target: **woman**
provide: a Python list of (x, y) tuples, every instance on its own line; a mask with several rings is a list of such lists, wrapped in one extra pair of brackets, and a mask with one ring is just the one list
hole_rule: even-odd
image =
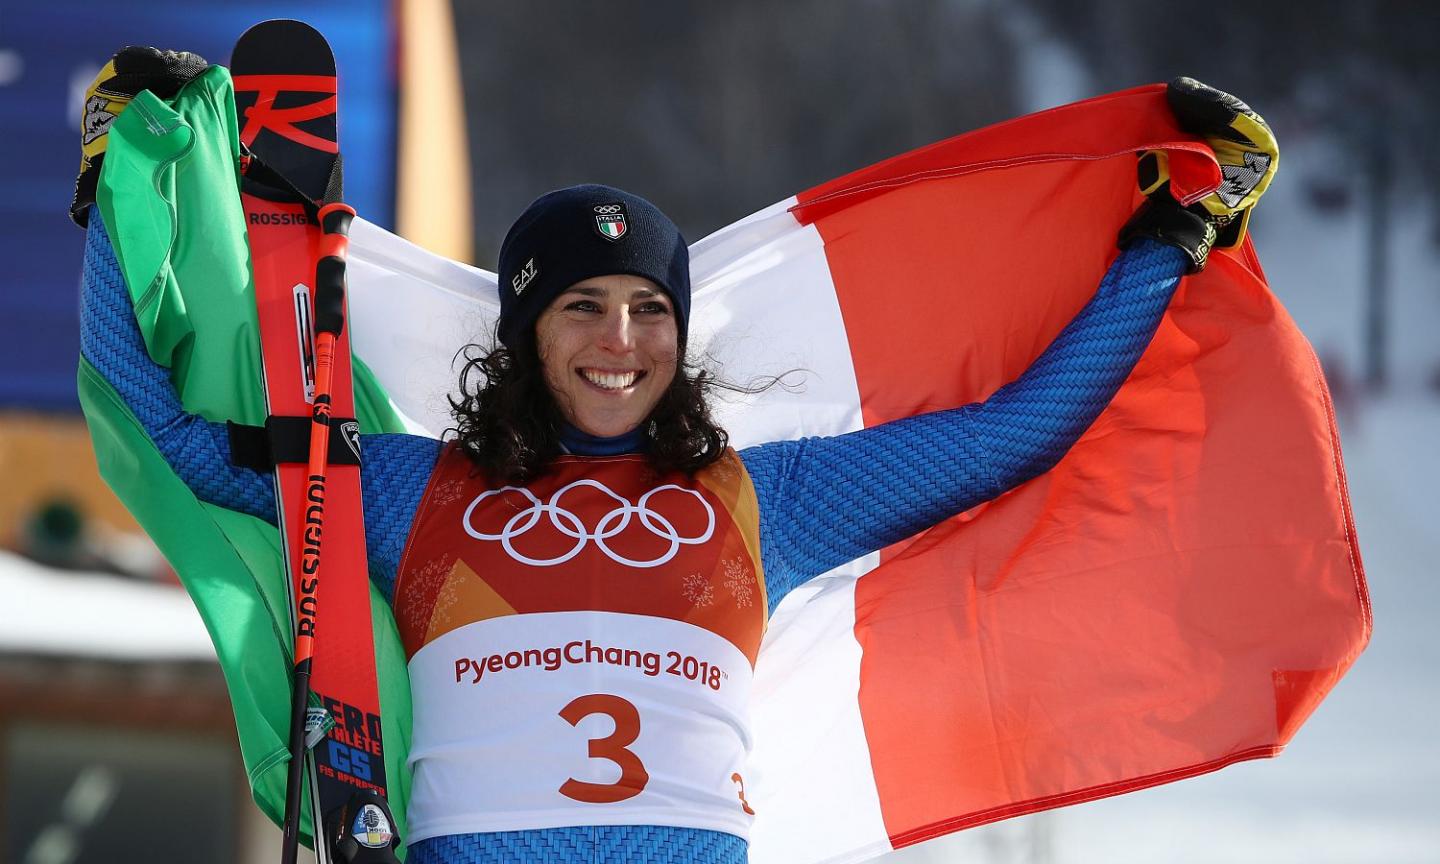
[[(1236, 117), (1251, 118), (1249, 151), (1268, 154), (1263, 166), (1190, 210), (1175, 204), (1163, 189), (1163, 161), (1142, 159), (1142, 187), (1155, 193), (1121, 232), (1122, 249), (1090, 302), (1023, 375), (982, 403), (915, 417), (841, 436), (765, 444), (736, 452), (706, 414), (706, 377), (683, 366), (691, 306), (687, 246), (673, 223), (645, 199), (606, 186), (577, 186), (538, 198), (517, 221), (501, 246), (499, 349), (468, 365), (455, 406), (456, 436), (448, 444), (406, 435), (366, 435), (362, 470), (371, 576), (392, 604), (409, 659), (414, 702), (410, 862), (552, 860), (743, 861), (752, 813), (744, 795), (748, 687), (768, 612), (794, 587), (844, 562), (898, 541), (1023, 483), (1054, 465), (1107, 404), (1149, 342), (1182, 274), (1202, 267), (1220, 226), (1234, 239), (1274, 170), (1273, 140), (1248, 107), (1184, 78), (1172, 86), (1172, 106), (1219, 150), (1232, 146)], [(169, 463), (202, 500), (274, 520), (270, 478), (232, 465), (224, 426), (184, 414), (163, 369), (148, 360), (100, 218), (91, 218), (83, 310), (82, 352), (125, 398)]]

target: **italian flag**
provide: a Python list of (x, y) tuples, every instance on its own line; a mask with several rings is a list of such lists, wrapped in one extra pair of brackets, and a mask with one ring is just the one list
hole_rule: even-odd
[[(1110, 407), (1054, 470), (1004, 496), (794, 591), (777, 609), (758, 662), (747, 798), (756, 811), (752, 862), (853, 862), (973, 825), (1158, 784), (1279, 752), (1363, 648), (1372, 626), (1330, 401), (1315, 354), (1271, 293), (1249, 243), (1184, 281), (1151, 346)], [(835, 434), (982, 399), (1021, 373), (1086, 301), (1114, 256), (1114, 233), (1136, 207), (1135, 152), (1169, 149), (1177, 195), (1192, 200), (1221, 182), (1208, 148), (1177, 130), (1156, 85), (1054, 109), (925, 147), (804, 192), (739, 221), (692, 245), (692, 351), (736, 383), (788, 372), (792, 385), (716, 406), (735, 447), (787, 437)], [(145, 94), (114, 124), (100, 201), (153, 356), (170, 367), (187, 406), (214, 419), (260, 422), (248, 268), (233, 162), (235, 125), (225, 70), (213, 68), (167, 105)], [(257, 802), (274, 816), (282, 799), (289, 643), (273, 528), (195, 501), (167, 469), (113, 392), (82, 360), (81, 392), (106, 477), (171, 557), (211, 629), (223, 662)], [(441, 435), (460, 346), (489, 339), (498, 310), (495, 274), (438, 257), (361, 220), (351, 231), (350, 309), (362, 427)], [(404, 663), (386, 607), (374, 597), (392, 787), (403, 811), (409, 707)]]
[(617, 240), (625, 234), (626, 230), (626, 226), (623, 217), (608, 217), (602, 216), (597, 218), (597, 224), (602, 233), (612, 240)]

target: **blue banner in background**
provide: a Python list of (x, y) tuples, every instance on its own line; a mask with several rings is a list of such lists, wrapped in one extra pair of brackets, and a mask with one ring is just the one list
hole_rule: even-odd
[(345, 160), (346, 198), (364, 218), (390, 228), (393, 222), (395, 157), (395, 28), (390, 0), (364, 0), (293, 2), (200, 3), (171, 0), (64, 0), (60, 2), (7, 3), (0, 24), (0, 257), (4, 286), (0, 293), (0, 408), (76, 411), (75, 370), (78, 353), (77, 287), (84, 233), (69, 221), (68, 210), (80, 157), (78, 124), (83, 91), (112, 53), (130, 43), (193, 51), (213, 63), (228, 65), (232, 44), (247, 27), (268, 18), (299, 17), (316, 27), (333, 45), (339, 74), (340, 134)]

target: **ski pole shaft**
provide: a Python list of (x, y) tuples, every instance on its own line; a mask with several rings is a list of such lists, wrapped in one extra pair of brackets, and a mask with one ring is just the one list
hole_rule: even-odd
[[(283, 833), (282, 864), (295, 864), (299, 844), (300, 804), (306, 748), (306, 719), (318, 615), (318, 592), (319, 588), (335, 353), (345, 318), (345, 259), (348, 248), (348, 229), (355, 215), (353, 209), (341, 203), (329, 203), (318, 210), (322, 233), (315, 275), (315, 388), (304, 507), (303, 542), (300, 569), (295, 585), (296, 622), (294, 684), (289, 746), (291, 759), (287, 781), (286, 809)], [(323, 814), (316, 813), (312, 833), (316, 847), (328, 842), (322, 824)]]

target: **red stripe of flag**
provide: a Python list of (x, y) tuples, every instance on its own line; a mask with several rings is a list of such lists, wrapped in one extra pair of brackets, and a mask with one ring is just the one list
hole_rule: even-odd
[[(864, 650), (859, 697), (886, 828), (897, 847), (974, 824), (1159, 783), (1278, 752), (1363, 648), (1369, 633), (1369, 604), (1355, 540), (1328, 393), (1310, 347), (1268, 290), (1249, 246), (1183, 285), (1154, 342), (1112, 405), (1056, 470), (895, 550), (856, 586), (856, 637)], [(1154, 86), (1046, 112), (907, 154), (805, 193), (794, 212), (820, 230), (846, 324), (866, 425), (984, 398), (1023, 371), (1087, 300), (1114, 254), (1114, 233), (1137, 204), (1133, 152), (1157, 144), (1204, 152), (1176, 130)]]

